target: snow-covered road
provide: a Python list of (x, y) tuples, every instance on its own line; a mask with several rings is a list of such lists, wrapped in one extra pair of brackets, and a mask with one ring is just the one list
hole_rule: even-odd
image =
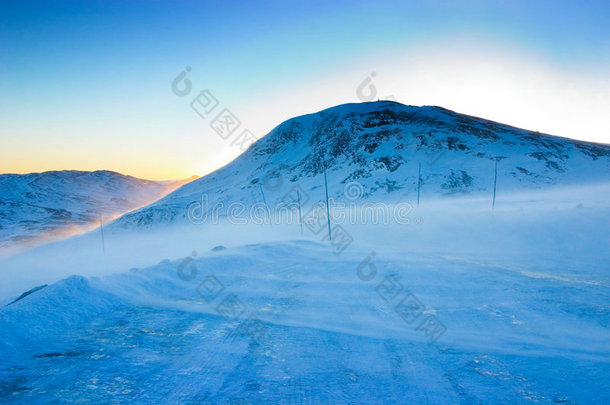
[[(253, 245), (201, 254), (185, 261), (164, 261), (153, 267), (100, 278), (72, 277), (50, 286), (0, 310), (0, 402), (37, 403), (271, 403), (292, 404), (351, 403), (599, 403), (610, 399), (610, 335), (607, 304), (610, 300), (610, 288), (602, 282), (587, 282), (586, 273), (572, 279), (469, 261), (462, 258), (419, 255), (387, 250), (373, 257), (354, 247), (335, 257), (328, 245), (302, 241)], [(427, 316), (439, 321), (444, 330), (420, 326)], [(409, 305), (397, 305), (410, 295)]]

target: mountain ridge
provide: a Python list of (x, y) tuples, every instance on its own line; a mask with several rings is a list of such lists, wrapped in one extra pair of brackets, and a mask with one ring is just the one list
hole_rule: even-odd
[(152, 202), (180, 186), (190, 179), (165, 182), (157, 182), (105, 170), (90, 171), (64, 170), (21, 174), (0, 174), (0, 250), (7, 251), (17, 250), (83, 232), (99, 225), (98, 221), (113, 219), (120, 215)]

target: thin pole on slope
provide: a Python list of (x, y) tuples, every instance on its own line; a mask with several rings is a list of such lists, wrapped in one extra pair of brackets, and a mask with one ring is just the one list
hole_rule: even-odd
[(418, 174), (417, 193), (417, 207), (419, 207), (420, 196), (421, 178), (421, 163), (419, 163), (418, 166)]
[(326, 195), (326, 200), (327, 218), (328, 226), (329, 240), (332, 240), (331, 231), (330, 218), (329, 205), (328, 188), (327, 183), (326, 168), (324, 168), (324, 176)]
[(261, 185), (259, 183), (259, 187), (262, 197), (263, 201), (266, 207), (267, 207), (267, 203), (265, 197), (264, 192)]
[(101, 238), (103, 250), (103, 254), (105, 255), (105, 245), (103, 229), (103, 225), (102, 216), (100, 216), (100, 226)]
[(263, 202), (269, 214), (270, 218), (270, 225), (272, 225), (271, 214), (268, 206), (266, 200), (264, 192), (260, 183), (259, 184), (259, 188), (262, 196)]
[(497, 176), (497, 168), (498, 162), (497, 157), (495, 161), (494, 178), (493, 196), (492, 203), (492, 210), (494, 209), (495, 205), (496, 194)]
[(301, 206), (300, 193), (298, 189), (297, 190), (297, 194), (299, 209), (299, 219), (300, 227), (301, 237), (303, 237), (303, 226), (302, 215)]

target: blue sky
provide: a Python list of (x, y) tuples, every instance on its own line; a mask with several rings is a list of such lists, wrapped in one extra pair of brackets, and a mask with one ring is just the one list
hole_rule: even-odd
[(354, 89), (373, 71), (381, 97), (391, 94), (406, 105), (432, 104), (538, 131), (610, 144), (610, 2), (606, 1), (344, 1), (287, 1), (256, 2), (82, 1), (2, 1), (0, 5), (0, 172), (25, 172), (64, 169), (108, 169), (147, 178), (164, 179), (207, 173), (241, 153), (216, 135), (189, 107), (189, 101), (175, 96), (170, 89), (171, 82), (187, 65), (193, 67), (189, 75), (196, 90), (207, 88), (259, 137), (287, 118), (342, 103), (358, 101)]

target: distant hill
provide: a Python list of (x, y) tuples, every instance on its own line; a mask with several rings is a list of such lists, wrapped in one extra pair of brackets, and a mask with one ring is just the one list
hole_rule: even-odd
[(159, 182), (145, 180), (109, 171), (49, 171), (49, 172), (25, 174), (0, 174), (0, 252), (13, 251), (86, 231), (99, 225), (100, 220), (107, 222), (120, 215), (158, 199), (193, 179)]

